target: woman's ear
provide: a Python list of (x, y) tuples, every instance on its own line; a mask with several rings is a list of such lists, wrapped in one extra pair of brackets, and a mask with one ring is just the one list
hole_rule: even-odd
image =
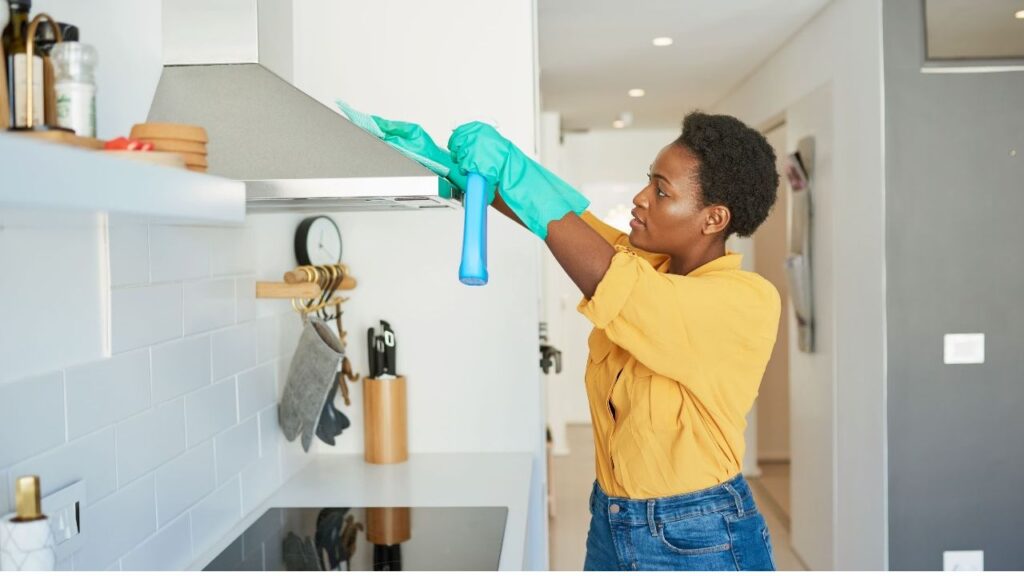
[(711, 236), (725, 231), (728, 227), (731, 221), (731, 212), (725, 205), (713, 205), (706, 208), (706, 217), (702, 233)]

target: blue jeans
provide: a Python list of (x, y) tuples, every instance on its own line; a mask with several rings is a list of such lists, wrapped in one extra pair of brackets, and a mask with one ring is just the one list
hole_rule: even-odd
[(693, 570), (700, 571), (775, 570), (769, 533), (763, 517), (758, 511), (749, 487), (741, 474), (715, 487), (691, 493), (651, 500), (635, 500), (607, 496), (595, 481), (590, 501), (592, 518), (587, 539), (584, 570), (612, 571), (621, 570)]

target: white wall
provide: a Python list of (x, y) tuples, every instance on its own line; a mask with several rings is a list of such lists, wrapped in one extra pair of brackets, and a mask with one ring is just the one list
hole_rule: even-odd
[[(820, 319), (818, 327), (820, 342), (831, 345), (815, 355), (805, 355), (791, 345), (791, 373), (792, 455), (795, 474), (798, 458), (811, 458), (807, 468), (817, 470), (818, 478), (805, 478), (806, 484), (821, 488), (821, 478), (831, 477), (831, 518), (808, 506), (797, 514), (797, 502), (806, 496), (795, 488), (802, 480), (794, 477), (792, 530), (795, 549), (812, 569), (884, 569), (886, 561), (886, 489), (884, 452), (885, 342), (883, 125), (882, 106), (881, 0), (835, 0), (715, 108), (715, 112), (734, 114), (753, 126), (763, 126), (782, 115), (788, 117), (790, 138), (816, 132), (827, 136), (817, 146), (832, 153), (819, 159), (818, 168), (831, 170), (830, 204), (816, 204), (816, 265), (823, 277), (815, 276), (818, 310), (832, 309), (832, 316)], [(829, 446), (818, 452), (802, 451), (797, 446), (800, 434), (812, 434), (829, 439)], [(830, 94), (827, 109), (818, 100), (822, 86)], [(799, 395), (801, 387), (813, 387), (814, 397)], [(799, 125), (792, 122), (797, 117), (807, 121)]]
[[(648, 169), (660, 149), (680, 135), (676, 130), (609, 130), (565, 134), (563, 143), (559, 144), (557, 138), (547, 138), (542, 160), (546, 166), (578, 189), (591, 200), (590, 211), (604, 219), (617, 206), (624, 207), (628, 218), (633, 196), (645, 186)], [(584, 376), (588, 354), (587, 339), (592, 328), (590, 322), (575, 310), (582, 294), (550, 254), (545, 251), (543, 262), (545, 274), (545, 309), (549, 330), (549, 342), (562, 351), (563, 371), (557, 375), (552, 372), (547, 378), (548, 420), (551, 425), (555, 454), (566, 454), (571, 448), (566, 441), (566, 424), (589, 424), (591, 420), (584, 382)], [(559, 118), (557, 112), (545, 112), (544, 124), (558, 127)]]
[[(518, 451), (536, 454), (526, 567), (547, 568), (544, 425), (538, 357), (539, 240), (493, 211), (489, 214), (489, 284), (483, 288), (464, 287), (457, 279), (462, 226), (461, 210), (398, 214), (334, 214), (345, 238), (345, 260), (360, 281), (345, 317), (357, 369), (365, 367), (365, 347), (358, 336), (381, 317), (391, 322), (399, 337), (399, 369), (408, 376), (410, 449), (418, 452)], [(365, 2), (322, 0), (294, 2), (294, 84), (330, 107), (338, 97), (371, 114), (421, 123), (443, 147), (453, 127), (475, 118), (490, 121), (527, 152), (535, 150), (537, 119), (533, 0), (510, 0), (482, 3), (464, 0), (425, 3), (408, 0)], [(353, 429), (331, 452), (361, 452), (362, 431)], [(356, 422), (362, 417), (357, 390), (350, 413)]]

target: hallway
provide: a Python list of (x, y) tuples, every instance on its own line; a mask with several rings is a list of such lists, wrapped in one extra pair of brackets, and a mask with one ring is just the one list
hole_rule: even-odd
[[(566, 431), (571, 452), (568, 456), (554, 456), (552, 460), (551, 481), (553, 489), (551, 508), (554, 515), (550, 520), (550, 570), (581, 570), (585, 556), (585, 544), (590, 518), (587, 506), (594, 475), (592, 431), (590, 425), (570, 425)], [(801, 571), (807, 569), (790, 548), (788, 506), (788, 464), (764, 464), (762, 468), (762, 478), (749, 478), (758, 505), (768, 524), (773, 541), (775, 560), (778, 569), (784, 571)]]

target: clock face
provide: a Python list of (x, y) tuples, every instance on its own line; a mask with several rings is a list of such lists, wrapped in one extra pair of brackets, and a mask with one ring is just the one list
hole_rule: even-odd
[(316, 216), (305, 220), (301, 223), (297, 231), (296, 244), (296, 256), (300, 264), (324, 265), (340, 263), (342, 252), (342, 241), (340, 231), (333, 220), (325, 216)]

